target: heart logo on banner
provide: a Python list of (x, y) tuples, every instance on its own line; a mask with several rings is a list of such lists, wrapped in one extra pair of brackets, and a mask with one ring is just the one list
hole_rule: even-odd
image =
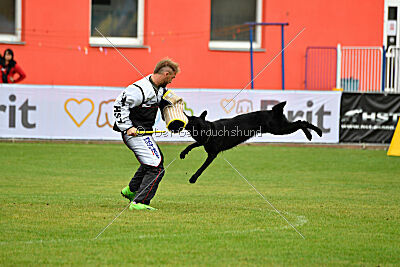
[[(64, 107), (65, 111), (72, 120), (77, 126), (79, 128), (89, 117), (94, 111), (94, 108), (95, 106), (92, 100), (88, 98), (85, 98), (79, 101), (78, 100), (74, 98), (70, 98), (65, 102)], [(77, 112), (74, 110), (70, 110), (68, 107), (68, 103), (72, 102), (70, 101), (77, 103), (81, 108), (81, 104), (85, 102), (89, 102), (91, 106), (90, 110), (88, 110), (88, 111), (84, 118), (79, 122), (77, 121), (76, 117), (81, 114), (83, 114), (81, 112)], [(73, 112), (75, 115), (75, 116), (72, 114)]]
[[(236, 104), (236, 101), (233, 99), (222, 99), (220, 102), (220, 104), (223, 109), (226, 113), (230, 113), (232, 111)], [(229, 106), (225, 106), (228, 104), (229, 102)]]

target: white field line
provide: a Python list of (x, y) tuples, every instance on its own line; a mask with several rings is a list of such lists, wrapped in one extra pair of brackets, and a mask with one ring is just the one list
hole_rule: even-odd
[[(294, 215), (296, 218), (296, 222), (292, 224), (296, 227), (299, 227), (307, 223), (308, 221), (305, 216), (301, 215)], [(288, 225), (286, 225), (278, 228), (282, 229), (290, 229), (290, 226)], [(292, 213), (288, 212), (283, 212), (288, 215), (293, 215)]]

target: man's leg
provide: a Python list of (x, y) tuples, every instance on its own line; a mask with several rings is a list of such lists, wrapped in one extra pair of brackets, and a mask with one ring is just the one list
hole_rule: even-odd
[(146, 165), (141, 164), (140, 166), (131, 180), (129, 184), (130, 191), (132, 192), (136, 192), (139, 188), (142, 182), (144, 176), (145, 176), (147, 169), (146, 170)]
[(134, 202), (149, 205), (151, 200), (155, 195), (156, 192), (158, 188), (158, 186), (163, 177), (165, 172), (164, 168), (162, 164), (161, 163), (158, 167), (148, 166), (147, 167), (148, 169), (144, 177), (141, 185), (137, 192)]
[(133, 137), (125, 135), (123, 136), (125, 143), (134, 153), (141, 165), (134, 177), (132, 179), (129, 186), (130, 190), (137, 190), (136, 195), (133, 201), (137, 203), (149, 204), (151, 199), (153, 198), (157, 190), (159, 183), (164, 175), (163, 160), (163, 155), (157, 144), (155, 142), (152, 136), (141, 136)]
[(121, 191), (122, 196), (126, 198), (131, 201), (133, 200), (136, 195), (136, 193), (140, 186), (145, 175), (147, 170), (145, 165), (142, 164), (138, 169), (131, 180), (128, 186), (124, 187)]
[(121, 195), (131, 201), (135, 198), (136, 192), (139, 188), (145, 174), (147, 170), (145, 165), (141, 162), (136, 153), (135, 150), (137, 151), (137, 147), (141, 145), (141, 141), (125, 134), (122, 134), (122, 138), (125, 144), (134, 154), (138, 160), (141, 164), (131, 180), (128, 186), (124, 187), (121, 191)]

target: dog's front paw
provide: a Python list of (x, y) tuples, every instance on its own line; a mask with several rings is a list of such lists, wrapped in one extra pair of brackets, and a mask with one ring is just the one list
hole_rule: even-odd
[(192, 183), (192, 184), (196, 182), (198, 177), (194, 175), (190, 178), (189, 182)]
[(186, 151), (182, 151), (180, 154), (180, 158), (183, 159), (184, 159), (187, 154), (187, 153), (184, 152)]

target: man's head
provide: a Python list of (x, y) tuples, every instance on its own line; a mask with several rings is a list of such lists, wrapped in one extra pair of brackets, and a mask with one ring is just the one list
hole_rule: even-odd
[(172, 82), (176, 75), (180, 71), (179, 66), (179, 64), (175, 62), (168, 58), (165, 58), (157, 63), (153, 73), (152, 78), (153, 82), (158, 86), (162, 87), (166, 87), (168, 84)]

